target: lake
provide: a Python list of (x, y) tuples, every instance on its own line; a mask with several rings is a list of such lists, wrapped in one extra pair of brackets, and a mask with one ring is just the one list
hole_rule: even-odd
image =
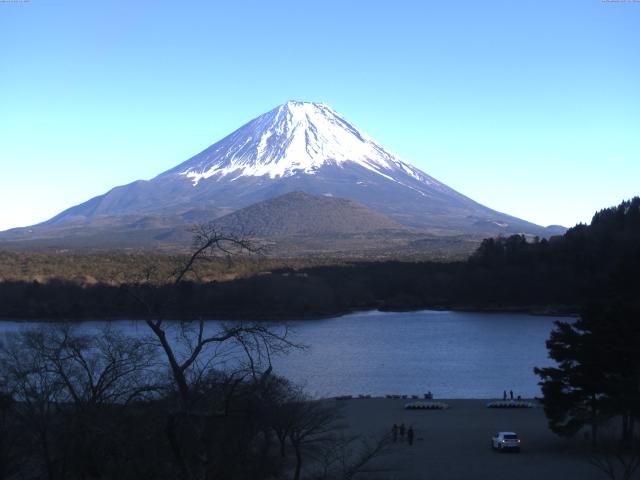
[[(305, 351), (297, 351), (273, 361), (275, 372), (305, 385), (307, 391), (315, 397), (368, 394), (376, 396), (390, 394), (422, 394), (430, 390), (438, 398), (500, 398), (504, 390), (513, 390), (514, 394), (529, 397), (540, 395), (537, 378), (533, 373), (533, 366), (551, 366), (545, 345), (554, 321), (562, 318), (509, 313), (477, 313), (444, 311), (382, 312), (372, 311), (319, 320), (289, 321), (294, 341), (309, 346)], [(146, 333), (146, 327), (142, 321), (119, 321), (112, 324), (131, 334)], [(33, 327), (34, 323), (19, 323), (0, 320), (0, 333)], [(107, 322), (91, 321), (81, 323), (81, 330), (96, 331)], [(213, 320), (206, 323), (209, 328), (214, 329), (219, 322)]]

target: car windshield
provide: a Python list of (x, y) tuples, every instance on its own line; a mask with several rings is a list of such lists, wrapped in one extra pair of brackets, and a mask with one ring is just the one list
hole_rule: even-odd
[(513, 434), (508, 434), (504, 435), (504, 438), (508, 440), (516, 440), (518, 438), (517, 435)]

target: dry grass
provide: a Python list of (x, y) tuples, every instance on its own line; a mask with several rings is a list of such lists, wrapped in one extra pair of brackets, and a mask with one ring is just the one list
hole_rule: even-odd
[[(51, 279), (59, 279), (70, 280), (85, 284), (103, 283), (116, 285), (135, 279), (151, 267), (155, 270), (153, 277), (157, 281), (169, 281), (175, 268), (185, 259), (186, 255), (142, 252), (130, 253), (123, 252), (77, 253), (66, 252), (56, 253), (10, 252), (0, 250), (0, 281), (36, 281), (42, 284)], [(237, 256), (232, 259), (221, 257), (201, 262), (198, 266), (199, 279), (203, 281), (222, 281), (251, 276), (278, 268), (299, 268), (317, 265), (336, 264), (336, 260), (310, 259), (277, 259), (262, 257)]]
[[(0, 251), (0, 281), (21, 281), (45, 283), (49, 280), (58, 279), (68, 280), (87, 285), (98, 283), (113, 285), (119, 285), (125, 282), (139, 279), (146, 271), (153, 270), (153, 280), (158, 283), (169, 282), (175, 269), (187, 256), (179, 254), (152, 253), (148, 251), (132, 252), (115, 251), (86, 253), (65, 251), (56, 253)], [(399, 257), (387, 256), (365, 257), (346, 256), (342, 257), (326, 256), (315, 256), (286, 258), (256, 255), (240, 255), (232, 258), (222, 257), (208, 259), (199, 263), (197, 270), (198, 276), (193, 280), (208, 281), (226, 281), (258, 275), (280, 269), (299, 269), (320, 266), (331, 266), (342, 265), (357, 261), (368, 261), (401, 260), (406, 261), (435, 260), (448, 260), (443, 256), (418, 255)]]

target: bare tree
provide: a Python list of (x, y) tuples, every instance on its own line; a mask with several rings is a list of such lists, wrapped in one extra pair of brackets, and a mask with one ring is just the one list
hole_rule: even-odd
[(595, 467), (612, 480), (629, 480), (633, 479), (640, 466), (640, 455), (638, 452), (624, 451), (619, 451), (615, 452), (609, 452), (590, 455), (589, 463)]
[(5, 392), (5, 388), (0, 388), (0, 480), (12, 478), (19, 471), (20, 459), (17, 446), (19, 437), (21, 433), (14, 419), (15, 411), (15, 402), (11, 395)]
[(62, 383), (65, 401), (73, 403), (78, 410), (104, 405), (126, 404), (158, 388), (153, 381), (156, 346), (145, 337), (129, 337), (107, 326), (96, 335), (79, 334), (70, 324), (59, 324), (22, 333), (22, 345), (34, 355), (40, 355), (46, 373), (58, 379)]
[(640, 477), (640, 444), (640, 438), (633, 438), (629, 441), (621, 441), (616, 438), (616, 433), (609, 424), (609, 429), (605, 431), (606, 433), (601, 439), (600, 446), (590, 454), (588, 460), (590, 464), (603, 473), (607, 477), (612, 480), (629, 480)]
[[(271, 372), (271, 355), (282, 353), (295, 346), (288, 338), (288, 331), (286, 327), (274, 329), (264, 323), (256, 322), (246, 322), (224, 323), (214, 332), (207, 331), (204, 319), (167, 324), (155, 309), (155, 301), (142, 294), (140, 289), (133, 288), (132, 293), (147, 307), (148, 317), (145, 321), (151, 331), (158, 341), (166, 357), (169, 368), (178, 393), (182, 410), (187, 413), (191, 407), (189, 379), (200, 376), (203, 354), (205, 350), (216, 353), (220, 350), (239, 348), (246, 361), (244, 365), (255, 379), (257, 375)], [(214, 222), (197, 226), (194, 230), (194, 238), (191, 252), (172, 274), (172, 283), (176, 286), (191, 274), (198, 278), (198, 265), (211, 258), (222, 255), (229, 256), (245, 252), (256, 253), (261, 250), (247, 236), (226, 232), (217, 227)], [(207, 368), (214, 368), (212, 355), (204, 355)], [(154, 272), (148, 269), (143, 283), (148, 283)], [(170, 338), (171, 326), (177, 327), (177, 333), (174, 338)]]
[(235, 255), (237, 255), (247, 252), (253, 254), (260, 253), (264, 250), (252, 240), (249, 233), (241, 232), (229, 232), (217, 226), (215, 222), (197, 225), (192, 229), (193, 237), (193, 242), (191, 252), (181, 264), (173, 271), (174, 283), (179, 284), (189, 272), (199, 279), (198, 271), (197, 267), (200, 262), (222, 255), (230, 259)]
[[(131, 293), (145, 306), (147, 313), (146, 324), (157, 340), (165, 356), (178, 399), (178, 410), (168, 416), (165, 431), (174, 456), (184, 478), (191, 479), (194, 475), (188, 464), (186, 456), (193, 456), (193, 452), (184, 452), (180, 435), (181, 430), (189, 430), (191, 436), (204, 436), (204, 430), (198, 416), (209, 413), (195, 408), (199, 383), (211, 371), (231, 368), (235, 372), (231, 384), (236, 385), (248, 378), (255, 382), (262, 382), (272, 371), (271, 360), (273, 356), (297, 347), (288, 337), (288, 329), (284, 326), (272, 327), (262, 322), (228, 322), (219, 324), (218, 328), (210, 329), (202, 318), (192, 321), (167, 322), (157, 309), (159, 304), (154, 288), (148, 288), (152, 277), (156, 272), (148, 268), (143, 274), (142, 281), (131, 286)], [(194, 230), (194, 238), (191, 252), (166, 281), (177, 287), (187, 278), (201, 279), (198, 270), (201, 263), (222, 255), (228, 258), (244, 252), (256, 253), (261, 250), (246, 236), (223, 231), (212, 223), (197, 226)], [(206, 452), (201, 452), (195, 458), (207, 458)]]
[(81, 478), (83, 469), (95, 471), (99, 462), (96, 438), (108, 442), (111, 417), (109, 413), (116, 407), (124, 408), (133, 400), (138, 400), (157, 390), (157, 386), (153, 381), (153, 362), (156, 356), (156, 347), (143, 338), (131, 338), (105, 327), (98, 335), (79, 334), (75, 328), (67, 324), (54, 324), (9, 335), (0, 348), (3, 381), (17, 404), (13, 410), (22, 429), (34, 439), (31, 443), (39, 446), (39, 456), (49, 479), (68, 477), (72, 468)]
[(372, 465), (376, 460), (387, 453), (391, 442), (389, 434), (385, 434), (379, 437), (365, 438), (357, 436), (340, 435), (321, 449), (315, 455), (320, 457), (318, 463), (320, 467), (315, 474), (310, 477), (314, 480), (351, 480), (361, 475), (370, 475), (374, 473), (389, 472), (389, 468)]
[(42, 462), (48, 479), (53, 480), (55, 476), (55, 466), (58, 455), (53, 445), (52, 437), (56, 429), (57, 412), (59, 406), (65, 397), (63, 385), (59, 378), (49, 373), (44, 358), (24, 345), (31, 338), (32, 332), (27, 331), (9, 336), (3, 341), (0, 350), (0, 363), (3, 367), (2, 372), (4, 382), (12, 397), (18, 401), (20, 406), (15, 413), (21, 425), (25, 426), (27, 435), (33, 439), (33, 443), (38, 447), (39, 458)]
[(338, 410), (336, 404), (326, 404), (320, 401), (311, 401), (307, 398), (290, 405), (290, 422), (288, 437), (295, 454), (295, 461), (294, 480), (299, 480), (301, 476), (303, 461), (305, 451), (312, 453), (322, 450), (322, 446), (335, 440), (336, 424), (338, 417)]
[(295, 480), (306, 478), (317, 480), (350, 480), (361, 474), (384, 471), (382, 469), (372, 467), (373, 460), (386, 453), (390, 440), (388, 434), (377, 438), (365, 438), (355, 435), (346, 435), (346, 427), (342, 421), (341, 405), (329, 400), (316, 400), (308, 398), (301, 389), (285, 381), (277, 389), (278, 394), (274, 405), (275, 411), (271, 418), (271, 424), (280, 442), (280, 456), (284, 459), (291, 450), (294, 457), (291, 476)]

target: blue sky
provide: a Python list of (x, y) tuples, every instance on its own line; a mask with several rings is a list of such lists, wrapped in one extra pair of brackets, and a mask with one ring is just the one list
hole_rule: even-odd
[(594, 211), (640, 193), (640, 3), (592, 0), (484, 1), (327, 1), (317, 2), (97, 1), (32, 1), (0, 5), (0, 229), (36, 223), (117, 185), (150, 178), (190, 157), (251, 119), (290, 99), (325, 102), (391, 151), (464, 194), (492, 208), (541, 224), (572, 224), (589, 221)]

